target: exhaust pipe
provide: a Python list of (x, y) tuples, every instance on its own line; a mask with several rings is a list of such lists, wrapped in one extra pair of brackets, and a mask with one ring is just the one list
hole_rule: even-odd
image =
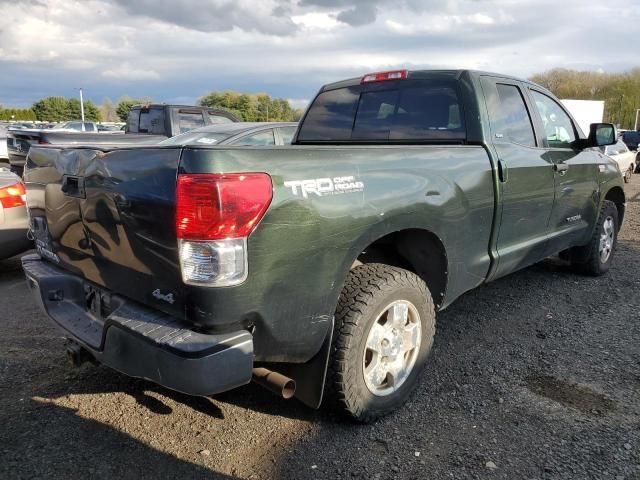
[(252, 380), (256, 383), (276, 394), (281, 396), (285, 399), (289, 399), (294, 396), (296, 388), (296, 384), (294, 380), (279, 373), (263, 368), (254, 368), (252, 374)]
[(74, 342), (70, 342), (66, 348), (67, 357), (71, 365), (75, 367), (78, 367), (87, 362), (93, 362), (94, 358), (88, 351), (78, 344)]

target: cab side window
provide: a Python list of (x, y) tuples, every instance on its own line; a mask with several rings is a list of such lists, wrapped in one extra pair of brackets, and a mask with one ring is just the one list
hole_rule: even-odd
[(545, 138), (550, 148), (571, 148), (572, 143), (576, 140), (576, 133), (571, 119), (558, 103), (548, 96), (531, 89), (531, 93), (542, 122), (545, 132)]

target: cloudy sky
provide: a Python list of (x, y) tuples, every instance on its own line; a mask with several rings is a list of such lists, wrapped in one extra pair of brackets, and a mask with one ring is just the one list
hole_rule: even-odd
[(150, 97), (157, 101), (192, 103), (208, 91), (226, 89), (259, 92), (294, 100), (295, 106), (302, 106), (323, 83), (372, 71), (396, 68), (463, 67), (526, 76), (555, 67), (618, 71), (640, 65), (640, 0), (441, 0), (84, 0), (0, 0), (0, 103), (9, 106), (28, 106), (35, 100), (48, 95), (74, 96), (78, 87), (84, 87), (87, 97), (100, 104), (105, 96), (116, 100), (122, 95)]

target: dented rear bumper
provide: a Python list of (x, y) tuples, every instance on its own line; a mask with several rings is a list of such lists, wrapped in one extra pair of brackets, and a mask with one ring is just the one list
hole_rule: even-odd
[[(65, 336), (75, 341), (87, 350), (100, 362), (127, 375), (147, 379), (168, 388), (188, 394), (206, 396), (235, 388), (248, 383), (251, 379), (253, 364), (253, 340), (251, 334), (244, 330), (221, 334), (206, 334), (189, 329), (167, 314), (150, 309), (128, 299), (97, 290), (82, 278), (72, 274), (35, 255), (24, 256), (22, 262), (29, 286), (42, 309), (63, 331)], [(91, 295), (101, 297), (98, 301)]]

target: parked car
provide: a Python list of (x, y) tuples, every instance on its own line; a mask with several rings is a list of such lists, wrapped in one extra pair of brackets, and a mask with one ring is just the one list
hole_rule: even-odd
[(621, 136), (622, 140), (627, 146), (629, 150), (636, 151), (638, 150), (638, 146), (640, 142), (640, 131), (632, 131), (628, 130), (623, 132)]
[(98, 124), (97, 127), (99, 132), (124, 132), (124, 129), (125, 125), (115, 124)]
[(5, 168), (0, 167), (0, 260), (8, 258), (23, 252), (33, 247), (33, 242), (29, 240), (27, 236), (29, 223), (27, 214), (26, 203), (26, 193), (24, 184), (19, 177)]
[(0, 125), (0, 168), (7, 168), (10, 166), (8, 157), (7, 144), (7, 132), (6, 127)]
[(56, 126), (51, 130), (56, 131), (83, 132), (92, 133), (96, 133), (99, 131), (98, 128), (97, 123), (89, 121), (83, 121), (85, 122), (79, 120), (66, 122)]
[(259, 145), (263, 146), (274, 145), (285, 145), (290, 144), (297, 127), (297, 123), (273, 122), (252, 123), (248, 122), (215, 124), (200, 128), (191, 131), (162, 141), (158, 145), (177, 145), (181, 146), (192, 145)]
[(396, 71), (371, 74), (323, 86), (303, 117), (291, 145), (260, 147), (198, 143), (105, 149), (98, 146), (79, 148), (33, 147), (25, 177), (38, 254), (22, 259), (28, 282), (43, 309), (71, 342), (68, 355), (77, 363), (92, 358), (123, 373), (193, 395), (210, 395), (254, 381), (316, 408), (325, 395), (359, 421), (371, 421), (400, 407), (414, 388), (434, 343), (436, 310), (442, 310), (467, 291), (558, 253), (577, 271), (600, 276), (610, 268), (625, 210), (624, 185), (616, 163), (596, 149), (616, 142), (613, 124), (592, 124), (586, 139), (568, 112), (549, 91), (523, 79), (472, 71)]
[(601, 151), (607, 156), (615, 161), (618, 165), (623, 178), (626, 184), (630, 181), (631, 177), (635, 170), (636, 166), (636, 152), (632, 152), (622, 140), (618, 140), (615, 144), (601, 147)]
[(157, 143), (162, 140), (208, 124), (238, 122), (237, 118), (228, 112), (204, 107), (173, 105), (137, 105), (130, 109), (125, 135), (120, 132), (98, 133), (96, 128), (95, 133), (71, 131), (77, 122), (69, 122), (61, 128), (16, 130), (10, 127), (7, 139), (8, 155), (13, 170), (20, 175), (23, 171), (28, 151), (33, 144), (82, 145), (100, 145), (105, 146), (112, 145)]

